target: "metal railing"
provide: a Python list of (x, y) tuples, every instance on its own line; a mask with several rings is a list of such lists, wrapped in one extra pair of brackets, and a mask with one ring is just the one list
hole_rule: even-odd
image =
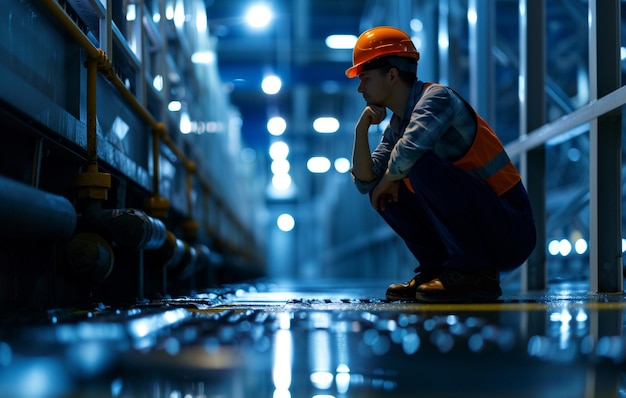
[(621, 108), (626, 102), (626, 87), (621, 87), (620, 33), (620, 0), (590, 0), (588, 7), (589, 66), (591, 101), (586, 105), (550, 123), (545, 123), (545, 97), (544, 93), (545, 67), (545, 0), (520, 0), (520, 22), (521, 52), (520, 75), (523, 86), (521, 93), (521, 125), (531, 131), (526, 133), (523, 127), (521, 137), (505, 146), (511, 157), (521, 157), (522, 171), (535, 211), (538, 234), (538, 246), (522, 270), (522, 290), (540, 290), (546, 288), (545, 249), (545, 182), (546, 178), (544, 145), (551, 139), (563, 137), (582, 125), (589, 123), (590, 147), (590, 232), (590, 290), (606, 293), (623, 293), (623, 270), (621, 244), (622, 239), (621, 142)]

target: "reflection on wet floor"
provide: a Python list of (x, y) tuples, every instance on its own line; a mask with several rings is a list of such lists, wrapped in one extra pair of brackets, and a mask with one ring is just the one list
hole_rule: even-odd
[(347, 289), (335, 281), (306, 284), (260, 282), (229, 287), (192, 296), (151, 301), (118, 309), (100, 305), (82, 309), (49, 311), (44, 314), (17, 314), (5, 317), (0, 332), (0, 396), (15, 397), (288, 397), (415, 397), (616, 397), (625, 395), (626, 341), (623, 336), (624, 295), (593, 295), (580, 290), (556, 289), (544, 294), (526, 295), (506, 294), (500, 302), (485, 304), (422, 304), (379, 300), (380, 282), (354, 283)]

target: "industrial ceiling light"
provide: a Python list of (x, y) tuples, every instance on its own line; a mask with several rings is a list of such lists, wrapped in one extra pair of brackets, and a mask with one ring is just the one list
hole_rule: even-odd
[(192, 63), (197, 64), (212, 64), (215, 60), (215, 53), (212, 51), (199, 51), (192, 54), (191, 59)]
[(327, 173), (331, 166), (330, 160), (326, 157), (311, 157), (307, 162), (307, 169), (312, 173)]
[(326, 46), (332, 49), (352, 49), (356, 43), (357, 37), (354, 35), (334, 34), (336, 35), (329, 35), (325, 40)]
[(136, 9), (136, 5), (131, 3), (127, 6), (126, 19), (128, 21), (135, 21), (137, 16)]
[(277, 217), (277, 224), (278, 228), (282, 231), (287, 232), (292, 231), (295, 226), (295, 221), (292, 215), (287, 213), (284, 213)]
[(168, 110), (172, 112), (177, 112), (181, 110), (182, 108), (182, 103), (179, 101), (174, 100), (168, 103)]
[(179, 127), (181, 133), (184, 134), (188, 134), (192, 132), (192, 123), (189, 114), (186, 112), (182, 112), (180, 116)]
[(314, 130), (319, 133), (334, 133), (339, 130), (340, 124), (337, 118), (331, 117), (319, 117), (314, 120), (313, 125)]
[(351, 166), (350, 160), (344, 157), (339, 157), (341, 158), (337, 158), (334, 162), (334, 167), (337, 172), (341, 173), (345, 173), (349, 171)]
[(163, 76), (159, 74), (158, 74), (154, 77), (153, 82), (153, 86), (157, 91), (161, 91), (162, 90), (164, 85)]
[(286, 143), (281, 141), (277, 141), (270, 145), (269, 152), (270, 156), (273, 160), (280, 159), (286, 159), (289, 153), (289, 147)]
[(274, 136), (279, 136), (283, 134), (285, 132), (286, 128), (286, 123), (285, 119), (279, 116), (275, 116), (275, 117), (270, 118), (267, 123), (267, 129), (270, 134)]
[(286, 173), (284, 174), (277, 174), (272, 177), (272, 184), (275, 189), (279, 191), (285, 191), (289, 189), (292, 183), (292, 179), (290, 175)]
[(263, 92), (269, 95), (273, 95), (278, 93), (282, 86), (282, 82), (279, 76), (271, 75), (264, 78), (262, 82), (262, 88)]
[(290, 164), (288, 160), (283, 158), (280, 158), (273, 160), (270, 166), (270, 168), (273, 174), (277, 175), (278, 174), (288, 174), (290, 169)]
[(262, 28), (268, 25), (271, 21), (273, 17), (271, 9), (265, 4), (258, 4), (251, 6), (246, 14), (246, 21), (250, 27), (255, 28)]

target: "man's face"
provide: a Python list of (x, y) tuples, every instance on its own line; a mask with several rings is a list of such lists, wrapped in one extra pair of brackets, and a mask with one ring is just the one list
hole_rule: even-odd
[(358, 92), (363, 94), (364, 100), (369, 104), (384, 106), (384, 104), (389, 94), (386, 74), (381, 74), (379, 69), (374, 70), (369, 70), (361, 72), (358, 76), (360, 82), (358, 88)]

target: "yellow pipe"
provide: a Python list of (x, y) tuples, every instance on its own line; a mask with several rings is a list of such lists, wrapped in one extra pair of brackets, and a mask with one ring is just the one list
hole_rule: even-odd
[(186, 169), (186, 194), (187, 204), (188, 218), (193, 219), (193, 205), (192, 201), (193, 185), (192, 177), (195, 171), (195, 164), (191, 161), (190, 164)]
[(127, 100), (137, 113), (139, 113), (144, 120), (154, 129), (158, 123), (155, 119), (150, 113), (138, 100), (128, 89), (116, 74), (111, 81), (115, 87), (119, 90), (123, 97)]
[(87, 118), (86, 122), (87, 136), (87, 154), (88, 172), (98, 172), (97, 138), (96, 90), (98, 73), (97, 64), (97, 59), (90, 57), (89, 56), (86, 62), (87, 72)]
[(152, 146), (153, 154), (153, 195), (159, 198), (160, 194), (160, 138), (164, 131), (165, 131), (165, 127), (163, 123), (160, 123), (152, 129), (153, 135), (153, 148)]
[(86, 62), (87, 72), (87, 118), (86, 122), (87, 136), (86, 153), (87, 151), (87, 170), (77, 175), (75, 181), (77, 192), (78, 199), (107, 200), (108, 192), (111, 186), (111, 178), (110, 174), (100, 172), (98, 166), (97, 143), (97, 103), (96, 99), (97, 79), (102, 54), (99, 53), (97, 58), (89, 56)]

